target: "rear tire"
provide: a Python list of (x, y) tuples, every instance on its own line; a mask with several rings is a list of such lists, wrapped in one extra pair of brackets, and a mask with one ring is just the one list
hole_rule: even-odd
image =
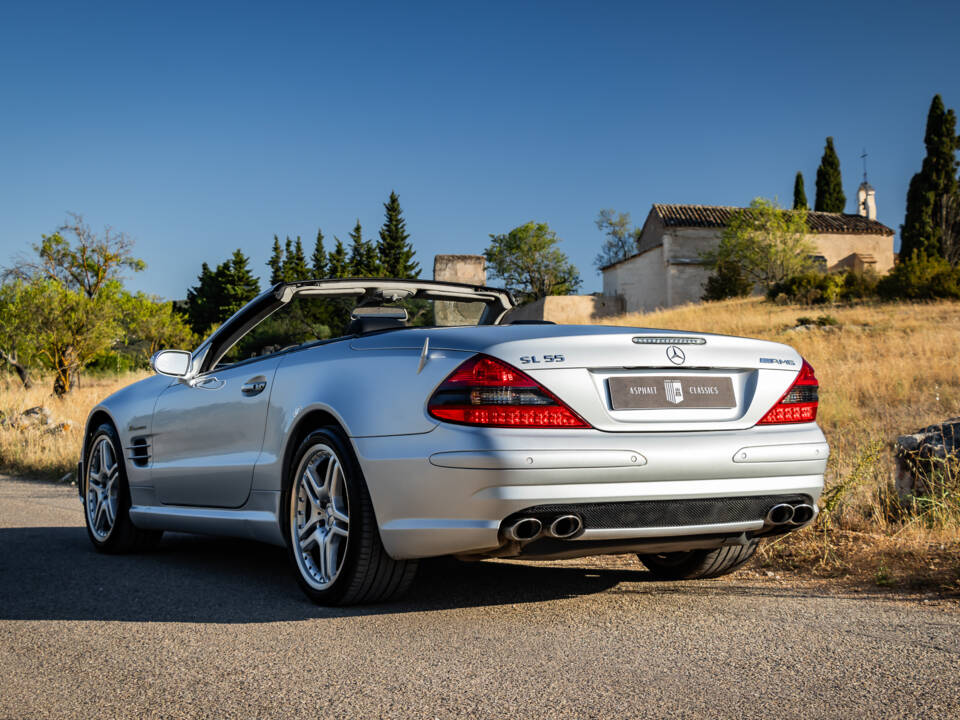
[(346, 439), (337, 427), (324, 427), (309, 434), (301, 443), (294, 456), (285, 480), (284, 525), (288, 549), (300, 587), (313, 602), (323, 605), (346, 605), (384, 602), (398, 597), (409, 588), (415, 576), (418, 562), (410, 560), (395, 560), (386, 553), (381, 540), (369, 493), (359, 465)]
[(162, 535), (162, 531), (146, 530), (135, 527), (129, 515), (131, 500), (121, 443), (113, 424), (104, 423), (95, 430), (84, 453), (83, 484), (84, 515), (88, 536), (96, 551), (111, 554), (119, 554), (149, 549), (156, 546)]
[(748, 562), (757, 549), (758, 541), (752, 541), (745, 545), (724, 546), (713, 550), (702, 549), (680, 552), (649, 555), (638, 554), (638, 557), (657, 578), (667, 580), (705, 579), (718, 577), (735, 571)]

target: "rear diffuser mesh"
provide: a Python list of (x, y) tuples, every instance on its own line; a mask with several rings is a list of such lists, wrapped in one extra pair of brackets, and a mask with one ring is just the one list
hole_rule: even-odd
[(513, 514), (504, 521), (503, 526), (507, 525), (522, 517), (538, 517), (546, 526), (558, 514), (577, 514), (582, 517), (585, 529), (608, 529), (662, 527), (677, 527), (708, 524), (750, 522), (764, 519), (770, 508), (779, 503), (811, 503), (811, 498), (806, 494), (737, 497), (571, 504), (534, 506)]

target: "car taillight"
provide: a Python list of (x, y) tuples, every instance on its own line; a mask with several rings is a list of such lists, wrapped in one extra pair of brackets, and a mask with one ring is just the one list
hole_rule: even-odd
[(801, 369), (794, 382), (789, 389), (777, 403), (764, 416), (757, 424), (781, 424), (811, 422), (816, 419), (818, 404), (818, 382), (813, 367), (804, 359)]
[(428, 413), (435, 418), (449, 422), (492, 427), (531, 428), (590, 428), (588, 424), (561, 401), (529, 376), (506, 363), (488, 356), (476, 355), (463, 363), (441, 384), (429, 401)]

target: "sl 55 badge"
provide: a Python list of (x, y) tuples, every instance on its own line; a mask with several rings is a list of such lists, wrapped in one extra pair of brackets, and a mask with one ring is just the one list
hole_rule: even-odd
[(565, 356), (561, 354), (546, 354), (541, 356), (531, 355), (533, 356), (521, 356), (520, 359), (521, 364), (557, 363), (561, 362), (565, 362)]

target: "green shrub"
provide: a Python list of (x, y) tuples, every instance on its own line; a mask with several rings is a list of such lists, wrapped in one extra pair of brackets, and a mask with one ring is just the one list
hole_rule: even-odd
[(769, 299), (774, 300), (782, 296), (791, 302), (809, 305), (835, 303), (841, 298), (841, 293), (844, 283), (844, 276), (818, 271), (809, 271), (789, 278), (772, 286), (767, 293)]
[(879, 281), (877, 291), (880, 297), (888, 300), (907, 299), (914, 300), (947, 298), (960, 299), (960, 268), (952, 267), (945, 259), (935, 256), (927, 256), (923, 251), (913, 252), (910, 257), (898, 263), (890, 273)]
[(881, 278), (872, 268), (862, 271), (847, 270), (843, 276), (843, 285), (841, 289), (841, 298), (844, 300), (857, 300), (875, 298), (877, 295), (877, 286)]
[(748, 296), (752, 292), (753, 282), (746, 278), (741, 266), (737, 263), (728, 261), (720, 261), (711, 275), (707, 279), (702, 300), (707, 301), (721, 300), (731, 298)]

